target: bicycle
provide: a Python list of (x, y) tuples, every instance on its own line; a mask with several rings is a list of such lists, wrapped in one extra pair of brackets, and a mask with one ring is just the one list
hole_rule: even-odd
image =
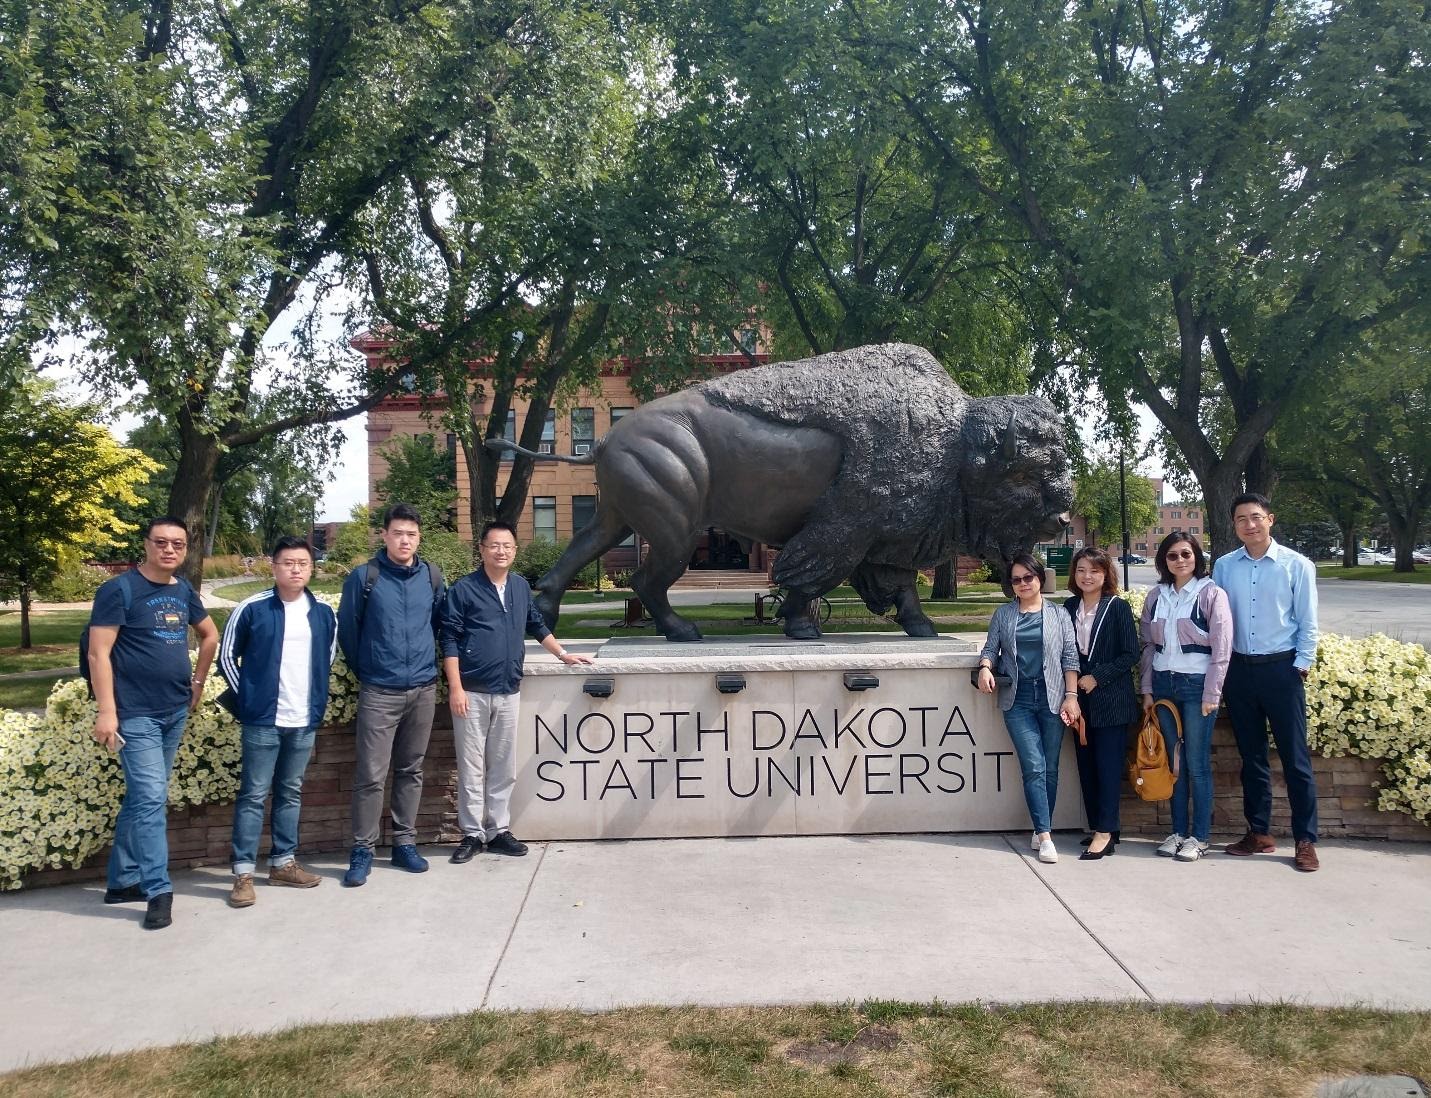
[[(762, 623), (773, 622), (779, 618), (781, 609), (788, 594), (788, 589), (784, 587), (774, 587), (767, 595), (761, 596), (758, 621)], [(832, 614), (832, 605), (827, 597), (821, 595), (818, 599), (817, 621), (821, 624), (828, 623)]]

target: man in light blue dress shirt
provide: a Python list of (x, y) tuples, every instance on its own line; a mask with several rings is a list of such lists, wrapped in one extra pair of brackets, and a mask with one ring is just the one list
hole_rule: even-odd
[(1271, 539), (1274, 517), (1267, 497), (1249, 492), (1233, 500), (1232, 517), (1241, 548), (1216, 560), (1213, 579), (1228, 595), (1234, 625), (1233, 650), (1224, 692), (1241, 757), (1244, 809), (1248, 830), (1242, 839), (1225, 847), (1225, 853), (1242, 856), (1276, 851), (1271, 831), (1272, 798), (1267, 731), (1269, 723), (1286, 780), (1295, 850), (1294, 867), (1306, 873), (1317, 870), (1317, 794), (1306, 735), (1305, 679), (1315, 658), (1318, 634), (1316, 575), (1312, 561)]

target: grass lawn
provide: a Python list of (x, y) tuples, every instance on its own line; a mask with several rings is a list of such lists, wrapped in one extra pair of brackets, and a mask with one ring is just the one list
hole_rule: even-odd
[(1431, 1076), (1431, 1014), (1266, 1006), (1227, 1009), (1072, 1004), (995, 1009), (868, 1002), (859, 1006), (703, 1009), (633, 1009), (595, 1014), (570, 1012), (476, 1013), (448, 1018), (305, 1027), (278, 1033), (118, 1055), (14, 1073), (0, 1083), (7, 1095), (163, 1096), (218, 1095), (548, 1096), (758, 1095), (762, 1098), (851, 1098), (919, 1094), (990, 1098), (1148, 1096), (1288, 1098), (1313, 1094), (1320, 1081), (1357, 1074)]
[(89, 617), (89, 609), (42, 611), (32, 610), (30, 614), (33, 649), (20, 651), (20, 611), (0, 611), (0, 674), (59, 667), (71, 667), (76, 664), (78, 637)]
[(33, 679), (0, 681), (0, 709), (43, 708), (52, 688), (59, 682), (69, 680), (49, 678), (45, 679)]
[(1392, 565), (1359, 565), (1350, 569), (1338, 564), (1316, 564), (1317, 578), (1375, 581), (1403, 583), (1431, 583), (1431, 566), (1418, 565), (1412, 573), (1395, 573)]

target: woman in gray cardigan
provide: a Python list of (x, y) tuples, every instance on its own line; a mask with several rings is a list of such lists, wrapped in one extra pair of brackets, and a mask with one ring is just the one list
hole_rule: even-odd
[(993, 612), (976, 682), (980, 692), (995, 692), (994, 667), (1010, 680), (1008, 686), (999, 687), (999, 704), (1021, 766), (1024, 794), (1033, 825), (1032, 844), (1041, 862), (1057, 862), (1057, 851), (1050, 834), (1057, 789), (1059, 759), (1065, 726), (1075, 724), (1080, 715), (1077, 690), (1079, 660), (1073, 621), (1061, 608), (1042, 598), (1045, 568), (1033, 555), (1025, 553), (1013, 557), (1008, 576), (1016, 598)]

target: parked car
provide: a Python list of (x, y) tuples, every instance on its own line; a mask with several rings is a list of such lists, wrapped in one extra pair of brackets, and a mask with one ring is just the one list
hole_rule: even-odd
[(1130, 564), (1146, 564), (1148, 559), (1143, 556), (1132, 552), (1123, 555), (1120, 559), (1123, 563)]
[(1357, 555), (1358, 563), (1363, 564), (1381, 565), (1394, 564), (1394, 554), (1386, 551), (1360, 548)]

